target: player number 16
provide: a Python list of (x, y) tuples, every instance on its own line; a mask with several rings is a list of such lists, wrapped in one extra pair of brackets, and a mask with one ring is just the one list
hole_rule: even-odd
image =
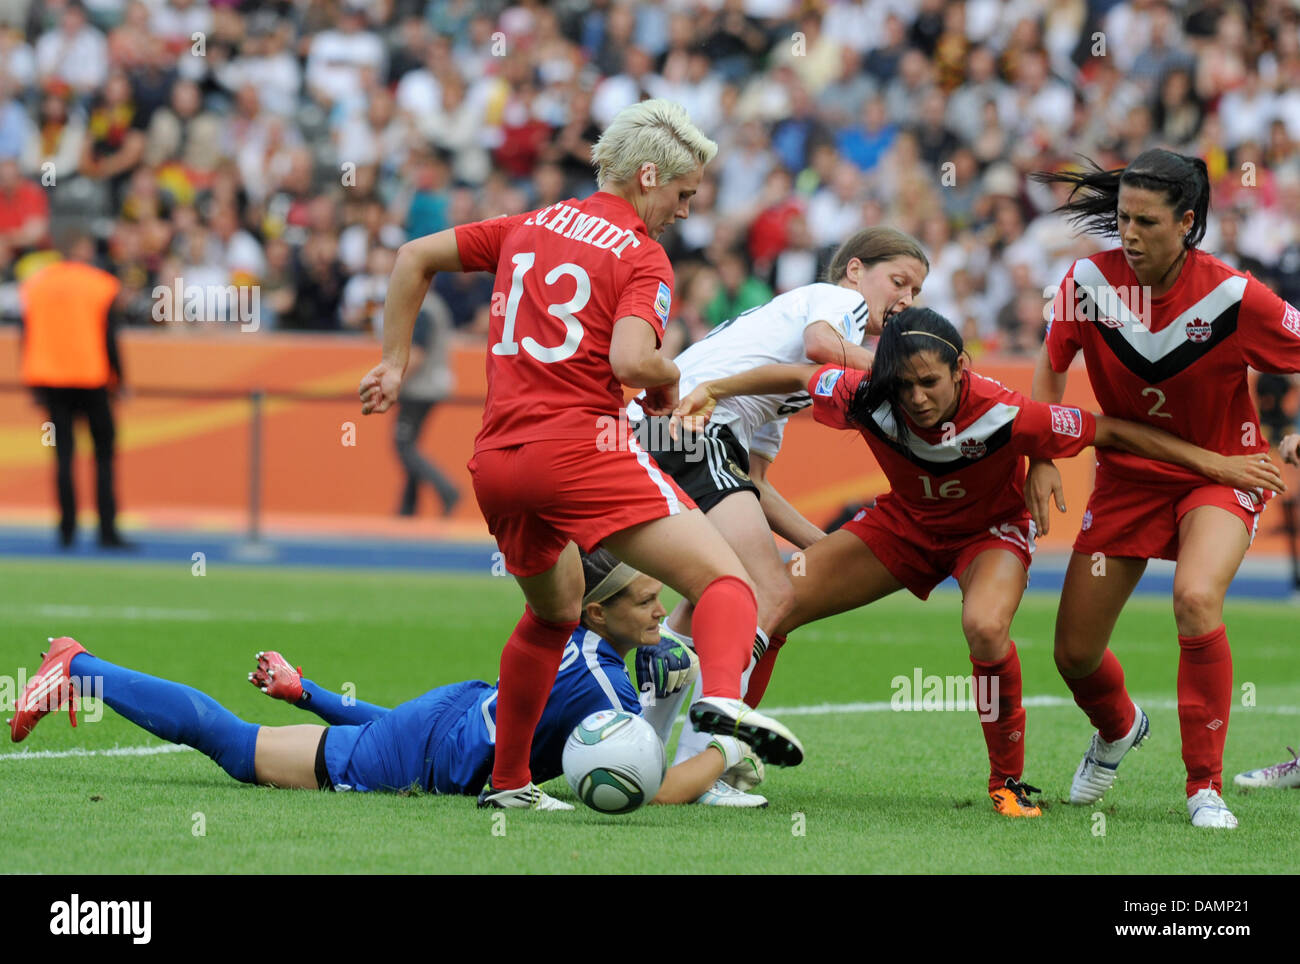
[(925, 475), (919, 475), (924, 491), (923, 499), (959, 499), (965, 497), (968, 492), (960, 485), (960, 480), (952, 479), (942, 483), (939, 487), (937, 496), (933, 491), (930, 478)]

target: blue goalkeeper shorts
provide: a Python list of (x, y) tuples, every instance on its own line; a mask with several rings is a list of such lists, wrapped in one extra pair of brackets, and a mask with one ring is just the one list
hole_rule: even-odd
[(478, 794), (491, 772), (494, 746), (486, 740), (483, 726), (473, 725), (483, 702), (496, 688), (482, 681), (467, 681), (435, 689), (400, 705), (381, 718), (359, 726), (330, 726), (325, 733), (324, 760), (329, 780), (335, 790), (374, 791), (400, 791), (414, 788), (442, 794)]

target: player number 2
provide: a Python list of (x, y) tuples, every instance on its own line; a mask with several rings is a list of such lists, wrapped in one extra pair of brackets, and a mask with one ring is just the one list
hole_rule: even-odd
[(920, 479), (925, 492), (923, 498), (936, 500), (941, 499), (957, 499), (965, 497), (968, 492), (960, 485), (960, 480), (954, 479), (942, 483), (939, 487), (937, 496), (933, 491), (930, 478), (921, 474)]
[(1147, 387), (1142, 390), (1141, 394), (1144, 398), (1149, 394), (1154, 394), (1156, 398), (1155, 402), (1149, 410), (1147, 414), (1165, 418), (1173, 418), (1171, 413), (1159, 411), (1166, 400), (1165, 394), (1159, 389), (1152, 387)]
[(574, 355), (584, 335), (584, 329), (574, 313), (583, 309), (588, 303), (591, 292), (590, 277), (582, 267), (572, 263), (562, 263), (551, 270), (545, 277), (545, 284), (553, 287), (563, 276), (573, 277), (575, 284), (573, 296), (567, 302), (548, 305), (547, 312), (565, 323), (566, 337), (561, 344), (554, 346), (543, 346), (531, 336), (525, 336), (519, 343), (514, 340), (516, 320), (519, 304), (522, 299), (524, 278), (535, 262), (535, 252), (525, 252), (514, 255), (512, 261), (514, 268), (509, 295), (507, 301), (501, 341), (491, 346), (494, 355), (517, 355), (521, 345), (530, 356), (544, 363), (560, 362)]

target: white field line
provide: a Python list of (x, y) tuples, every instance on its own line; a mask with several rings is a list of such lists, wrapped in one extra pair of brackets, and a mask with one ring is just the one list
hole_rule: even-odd
[(139, 606), (101, 606), (66, 604), (0, 604), (0, 616), (43, 617), (47, 618), (108, 620), (204, 622), (211, 621), (304, 622), (313, 618), (311, 614), (300, 612), (265, 614), (243, 612), (236, 610), (220, 610)]
[[(0, 760), (29, 760), (103, 756), (147, 756), (191, 751), (189, 747), (171, 744), (158, 745), (119, 747), (97, 750), (73, 749), (58, 751), (23, 751), (0, 754)], [(839, 715), (893, 711), (894, 707), (887, 701), (831, 704), (827, 703), (806, 706), (763, 708), (774, 717)], [(1050, 708), (1074, 706), (1073, 700), (1054, 696), (1038, 696), (1024, 699), (1022, 704), (1027, 707)], [(1249, 708), (1249, 712), (1273, 715), (1300, 715), (1300, 707), (1290, 706)], [(1163, 700), (1143, 700), (1140, 705), (1149, 709), (1177, 710), (1177, 701)], [(904, 705), (918, 711), (923, 707), (920, 701)]]

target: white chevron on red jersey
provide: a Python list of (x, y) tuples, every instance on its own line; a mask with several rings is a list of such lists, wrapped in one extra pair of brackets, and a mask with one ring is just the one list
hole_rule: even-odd
[[(1248, 365), (1267, 372), (1300, 371), (1300, 313), (1253, 278), (1198, 250), (1191, 250), (1172, 289), (1159, 299), (1133, 298), (1130, 293), (1142, 290), (1119, 248), (1075, 261), (1056, 296), (1046, 346), (1052, 369), (1062, 373), (1082, 349), (1092, 387), (1103, 413), (1155, 426), (1203, 447), (1227, 455), (1267, 451), (1247, 384)], [(1149, 482), (1153, 478), (1192, 482), (1200, 477), (1186, 469), (1113, 449), (1098, 451), (1098, 464), (1122, 477)]]
[(583, 201), (571, 199), (537, 211), (456, 227), (456, 239), (463, 271), (492, 271), (496, 274), (486, 362), (488, 388), (482, 425), (474, 450), (505, 447), (539, 439), (593, 439), (593, 452), (605, 419), (616, 418), (623, 405), (623, 392), (608, 363), (613, 326), (623, 316), (644, 318), (660, 341), (670, 312), (673, 271), (663, 248), (647, 234), (645, 225), (628, 200), (600, 191)]
[(849, 419), (849, 411), (854, 395), (868, 374), (827, 364), (816, 372), (808, 384), (816, 420), (836, 428), (857, 430), (862, 434), (891, 485), (891, 492), (878, 496), (878, 502), (897, 501), (921, 526), (956, 535), (983, 531), (993, 522), (1027, 514), (1023, 494), (1027, 455), (1039, 458), (1071, 457), (1093, 443), (1096, 427), (1094, 415), (1081, 409), (1035, 402), (993, 380), (968, 371), (963, 374), (957, 411), (951, 419), (931, 429), (919, 428), (908, 416), (905, 442), (899, 445), (897, 427), (888, 405), (879, 406), (862, 425)]

